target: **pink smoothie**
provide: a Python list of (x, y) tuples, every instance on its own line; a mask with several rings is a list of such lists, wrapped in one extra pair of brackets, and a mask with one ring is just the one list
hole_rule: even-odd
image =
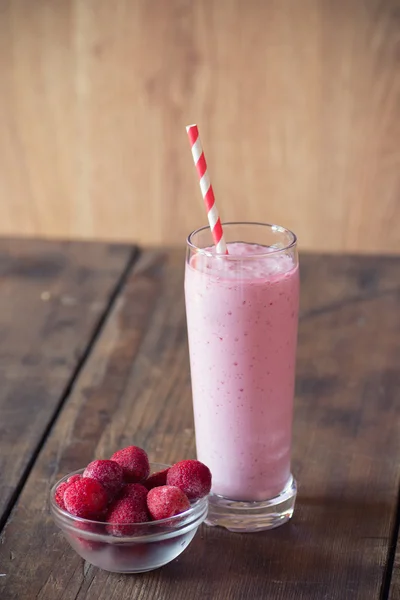
[[(213, 492), (234, 500), (257, 501), (272, 498), (282, 491), (290, 477), (290, 456), (299, 293), (298, 268), (289, 254), (281, 252), (264, 255), (269, 251), (265, 247), (242, 243), (233, 243), (229, 247), (229, 257), (208, 257), (197, 253), (186, 266), (185, 288), (197, 453), (198, 459), (208, 465), (213, 475)], [(243, 260), (232, 260), (239, 256), (243, 256)]]

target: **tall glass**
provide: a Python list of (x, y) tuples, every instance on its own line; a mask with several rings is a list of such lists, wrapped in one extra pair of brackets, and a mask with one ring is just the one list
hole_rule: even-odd
[(296, 483), (291, 473), (291, 442), (299, 295), (299, 275), (296, 235), (280, 226), (258, 223), (224, 223), (223, 228), (229, 255), (216, 255), (209, 226), (193, 231), (188, 237), (185, 277), (185, 290), (197, 456), (211, 469), (213, 479), (207, 524), (225, 526), (232, 531), (256, 531), (273, 528), (287, 521), (292, 516), (296, 497)]

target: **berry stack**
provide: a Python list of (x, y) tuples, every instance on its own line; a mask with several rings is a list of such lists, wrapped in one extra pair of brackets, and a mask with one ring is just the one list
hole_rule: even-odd
[(192, 503), (208, 494), (211, 488), (211, 473), (207, 466), (196, 460), (183, 460), (168, 468), (150, 475), (149, 461), (146, 452), (137, 446), (130, 446), (117, 451), (107, 460), (95, 460), (88, 465), (82, 475), (74, 475), (58, 486), (55, 495), (55, 500), (59, 507), (74, 516), (104, 523), (109, 534), (119, 537), (134, 534), (134, 524), (166, 519), (182, 513), (189, 509)]

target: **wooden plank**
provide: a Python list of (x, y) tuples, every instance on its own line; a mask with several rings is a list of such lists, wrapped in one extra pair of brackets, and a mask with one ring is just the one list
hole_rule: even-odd
[[(400, 600), (400, 544), (399, 529), (397, 529), (397, 543), (394, 552), (393, 570), (391, 576), (389, 598), (389, 600)], [(400, 505), (398, 508), (400, 509)]]
[(1, 599), (23, 598), (26, 591), (39, 600), (99, 600), (141, 598), (160, 600), (234, 600), (275, 598), (279, 600), (309, 600), (378, 599), (383, 586), (390, 538), (394, 527), (399, 476), (398, 400), (400, 348), (400, 260), (395, 258), (308, 256), (302, 258), (302, 317), (299, 335), (298, 371), (293, 466), (299, 481), (298, 505), (292, 522), (272, 532), (240, 535), (204, 526), (187, 551), (173, 563), (155, 572), (136, 577), (113, 575), (88, 566), (71, 550), (53, 524), (48, 512), (47, 491), (57, 477), (85, 464), (94, 457), (109, 456), (114, 449), (132, 442), (146, 447), (152, 460), (170, 461), (195, 455), (182, 283), (183, 254), (171, 252), (163, 259), (158, 253), (145, 252), (137, 264), (34, 467), (4, 532), (0, 549), (0, 565), (5, 576), (0, 578)]
[(158, 0), (61, 0), (3, 0), (0, 4), (0, 167), (1, 175), (0, 232), (36, 235), (71, 236), (127, 240), (148, 244), (174, 244), (206, 219), (184, 129), (193, 119), (199, 123), (221, 215), (228, 220), (262, 220), (281, 224), (296, 230), (304, 248), (339, 251), (400, 252), (400, 228), (392, 225), (400, 222), (400, 71), (398, 63), (399, 0)]
[(0, 329), (2, 342), (0, 346), (0, 473), (0, 528), (13, 500), (46, 431), (55, 415), (77, 369), (115, 289), (132, 255), (132, 248), (127, 246), (116, 247), (105, 244), (70, 243), (18, 240), (0, 240)]

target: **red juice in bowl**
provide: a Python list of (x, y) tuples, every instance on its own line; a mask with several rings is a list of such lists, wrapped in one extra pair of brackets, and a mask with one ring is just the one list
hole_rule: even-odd
[(208, 520), (209, 524), (222, 525), (234, 531), (250, 531), (273, 528), (292, 516), (297, 488), (290, 472), (291, 442), (299, 295), (299, 277), (295, 235), (280, 227), (258, 224), (224, 224), (224, 231), (228, 244), (228, 256), (215, 255), (212, 246), (207, 246), (207, 228), (190, 236), (185, 278), (185, 291), (197, 452), (198, 459), (208, 465), (213, 475), (213, 483)]

